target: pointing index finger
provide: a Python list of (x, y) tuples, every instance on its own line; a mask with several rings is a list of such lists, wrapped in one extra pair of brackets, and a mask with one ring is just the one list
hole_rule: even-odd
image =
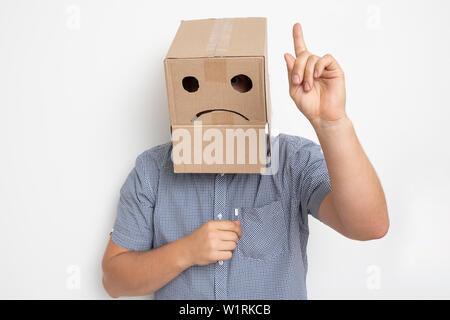
[(302, 27), (301, 27), (300, 23), (296, 23), (293, 28), (293, 35), (294, 43), (295, 53), (297, 57), (304, 51), (307, 49), (306, 46), (303, 35)]

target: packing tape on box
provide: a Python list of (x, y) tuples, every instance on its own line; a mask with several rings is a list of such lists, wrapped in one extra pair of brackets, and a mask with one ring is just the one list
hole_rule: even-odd
[(229, 46), (233, 25), (232, 19), (216, 19), (213, 26), (209, 39), (207, 46), (207, 50), (208, 56), (214, 57), (219, 56), (224, 52), (226, 52)]
[[(227, 51), (230, 42), (233, 24), (231, 19), (216, 19), (212, 28), (212, 29), (207, 46), (207, 52), (209, 57), (216, 57)], [(204, 76), (206, 81), (225, 83), (227, 82), (227, 64), (226, 59), (215, 58), (213, 59), (205, 59), (204, 64)]]
[(203, 64), (204, 76), (205, 81), (210, 82), (227, 83), (227, 59), (221, 58), (209, 58), (204, 60)]

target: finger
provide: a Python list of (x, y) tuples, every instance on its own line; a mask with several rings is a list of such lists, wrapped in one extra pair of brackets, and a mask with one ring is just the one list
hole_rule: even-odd
[(237, 243), (239, 238), (238, 237), (236, 233), (232, 231), (222, 231), (222, 229), (219, 233), (219, 239), (227, 241), (233, 241), (236, 243)]
[(235, 232), (238, 236), (239, 238), (242, 234), (241, 226), (235, 223), (232, 223), (234, 222), (229, 220), (225, 220), (223, 221), (217, 221), (217, 228), (218, 230), (231, 231)]
[(289, 53), (285, 53), (284, 56), (286, 63), (287, 70), (288, 74), (288, 81), (291, 88), (292, 85), (292, 72), (295, 62), (296, 59), (290, 54)]
[(298, 56), (295, 62), (292, 73), (291, 78), (291, 79), (293, 86), (297, 86), (301, 84), (303, 82), (304, 76), (305, 67), (308, 59), (311, 54), (307, 51), (305, 51), (300, 55)]
[(217, 249), (220, 251), (232, 251), (236, 248), (237, 244), (236, 242), (232, 241), (220, 241), (220, 244), (219, 244)]
[(222, 261), (226, 260), (230, 260), (232, 257), (232, 252), (230, 251), (217, 251), (216, 255), (215, 253), (215, 258), (214, 260), (218, 261), (222, 260)]
[(306, 92), (310, 91), (313, 87), (314, 81), (314, 76), (315, 66), (317, 62), (320, 58), (318, 56), (312, 55), (308, 58), (305, 68), (303, 84), (304, 90)]
[(329, 54), (326, 54), (326, 55), (319, 59), (315, 67), (315, 72), (314, 77), (317, 78), (321, 77), (323, 74), (324, 70), (330, 71), (334, 71), (340, 69), (340, 67), (336, 60), (335, 61), (334, 57)]
[(303, 31), (301, 26), (300, 23), (296, 23), (293, 28), (293, 32), (294, 46), (296, 56), (298, 57), (301, 53), (307, 49), (306, 46), (303, 35)]

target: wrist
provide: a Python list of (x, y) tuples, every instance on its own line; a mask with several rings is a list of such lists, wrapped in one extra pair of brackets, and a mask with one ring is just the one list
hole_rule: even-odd
[(180, 268), (180, 272), (181, 272), (190, 267), (194, 265), (192, 255), (190, 248), (190, 246), (186, 237), (179, 239), (173, 243), (177, 246), (176, 254), (178, 267)]
[(319, 138), (319, 140), (321, 136), (327, 136), (331, 134), (334, 135), (343, 131), (351, 130), (353, 129), (353, 125), (350, 119), (345, 114), (342, 118), (334, 120), (330, 120), (316, 119), (310, 121), (315, 131)]

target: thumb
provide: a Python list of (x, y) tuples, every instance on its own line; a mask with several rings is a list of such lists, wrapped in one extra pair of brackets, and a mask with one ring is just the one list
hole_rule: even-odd
[(289, 86), (292, 86), (291, 77), (294, 66), (296, 60), (291, 54), (287, 53), (285, 53), (284, 56), (286, 63), (287, 70), (288, 74), (288, 78)]

